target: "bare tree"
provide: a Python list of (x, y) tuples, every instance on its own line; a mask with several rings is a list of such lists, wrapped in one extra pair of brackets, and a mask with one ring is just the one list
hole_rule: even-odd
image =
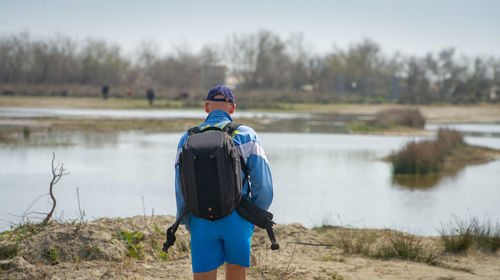
[(41, 226), (45, 226), (50, 220), (55, 210), (56, 206), (56, 200), (53, 191), (54, 186), (59, 182), (62, 177), (69, 174), (68, 172), (65, 172), (64, 166), (61, 162), (56, 165), (54, 164), (55, 158), (55, 153), (53, 153), (53, 155), (51, 165), (52, 179), (50, 183), (49, 190), (49, 194), (51, 198), (52, 202), (52, 207), (50, 211), (40, 225)]

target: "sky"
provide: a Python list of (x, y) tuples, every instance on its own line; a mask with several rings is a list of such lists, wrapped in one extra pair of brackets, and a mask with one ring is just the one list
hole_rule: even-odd
[(77, 40), (102, 39), (118, 44), (126, 52), (134, 52), (141, 42), (154, 41), (164, 53), (180, 47), (195, 51), (200, 50), (204, 45), (223, 44), (229, 36), (255, 33), (260, 30), (268, 30), (285, 39), (294, 33), (302, 33), (312, 53), (327, 53), (337, 47), (342, 49), (368, 38), (378, 43), (384, 53), (399, 52), (406, 55), (424, 55), (429, 52), (436, 53), (444, 48), (455, 48), (458, 54), (473, 56), (500, 56), (500, 0), (346, 0), (341, 1), (315, 0), (247, 0), (181, 0), (177, 1), (144, 0), (140, 1), (122, 0), (0, 0), (0, 35), (13, 34), (28, 31), (32, 37), (49, 37), (58, 34), (68, 36)]

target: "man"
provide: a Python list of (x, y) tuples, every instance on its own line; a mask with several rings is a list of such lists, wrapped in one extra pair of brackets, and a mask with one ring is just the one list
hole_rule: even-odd
[[(234, 211), (228, 216), (214, 221), (196, 217), (192, 214), (186, 215), (182, 222), (191, 233), (191, 251), (193, 275), (193, 279), (217, 279), (217, 267), (226, 262), (226, 279), (246, 279), (246, 268), (250, 266), (250, 243), (254, 228), (253, 224), (239, 216), (238, 212)], [(266, 155), (254, 130), (248, 126), (240, 125), (233, 135), (234, 143), (248, 168), (251, 184), (250, 201), (260, 207), (267, 210), (272, 202), (273, 194), (272, 178)], [(211, 89), (206, 97), (205, 110), (208, 115), (204, 123), (200, 125), (200, 129), (215, 126), (222, 127), (232, 120), (231, 116), (234, 112), (236, 107), (235, 100), (233, 93), (228, 87), (220, 85)], [(176, 164), (176, 175), (175, 186), (178, 217), (184, 205), (179, 179), (179, 168)], [(189, 134), (185, 133), (181, 139), (178, 146), (177, 159)], [(248, 193), (248, 181), (243, 187), (243, 196)]]
[(148, 88), (150, 89), (147, 89), (146, 95), (149, 102), (149, 106), (152, 106), (153, 104), (153, 103), (155, 96), (154, 90), (152, 88)]
[(107, 100), (108, 97), (109, 87), (108, 85), (104, 85), (101, 90), (102, 96), (104, 100)]

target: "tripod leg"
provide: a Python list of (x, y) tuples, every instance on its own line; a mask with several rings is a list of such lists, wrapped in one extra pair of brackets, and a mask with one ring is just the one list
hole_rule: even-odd
[(271, 250), (275, 250), (279, 249), (279, 245), (276, 241), (272, 227), (271, 225), (271, 227), (267, 227), (266, 230), (272, 244), (271, 245)]

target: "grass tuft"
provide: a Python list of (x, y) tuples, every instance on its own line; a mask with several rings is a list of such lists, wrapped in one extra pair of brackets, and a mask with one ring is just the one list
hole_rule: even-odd
[(425, 245), (423, 245), (420, 239), (410, 234), (388, 230), (384, 232), (384, 242), (382, 245), (378, 246), (376, 250), (370, 253), (370, 257), (387, 259), (392, 258), (399, 258), (413, 261), (426, 263), (432, 265), (438, 265), (438, 255)]
[(442, 227), (440, 231), (441, 238), (446, 252), (455, 253), (464, 253), (474, 245), (479, 249), (484, 251), (495, 252), (500, 248), (500, 224), (493, 225), (489, 222), (480, 223), (478, 218), (472, 218), (469, 220), (461, 220), (456, 217), (454, 223), (451, 223)]
[(477, 246), (481, 249), (485, 251), (496, 252), (500, 247), (500, 225), (498, 222), (494, 227), (490, 222), (486, 222), (482, 224), (479, 224), (475, 231), (475, 239)]
[(456, 217), (454, 223), (451, 223), (446, 226), (442, 227), (440, 231), (441, 238), (446, 252), (455, 253), (462, 253), (467, 251), (471, 247), (474, 237), (474, 233), (477, 228), (478, 219), (474, 218), (469, 221), (460, 220)]

